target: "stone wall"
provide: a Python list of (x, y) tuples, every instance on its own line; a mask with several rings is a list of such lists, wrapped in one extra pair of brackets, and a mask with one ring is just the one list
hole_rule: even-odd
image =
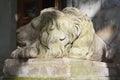
[(2, 74), (2, 69), (4, 62), (5, 59), (8, 58), (11, 53), (16, 47), (16, 26), (17, 24), (15, 20), (15, 15), (17, 11), (17, 3), (16, 1), (18, 0), (0, 0), (0, 77)]

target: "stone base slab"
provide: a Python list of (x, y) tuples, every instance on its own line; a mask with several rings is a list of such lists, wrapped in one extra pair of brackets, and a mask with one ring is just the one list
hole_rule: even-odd
[[(112, 78), (116, 78), (118, 76), (115, 65), (114, 64), (101, 62), (91, 61), (75, 59), (67, 58), (61, 58), (57, 59), (44, 60), (36, 59), (30, 59), (27, 61), (15, 59), (8, 59), (5, 61), (4, 70), (3, 68), (4, 76), (7, 78), (12, 78), (16, 77), (23, 78), (39, 78), (37, 79), (39, 80), (71, 80), (86, 80), (91, 79), (91, 80), (95, 79), (104, 80), (111, 80)], [(26, 79), (24, 80), (28, 80), (30, 79)], [(111, 79), (108, 78), (112, 77), (111, 78)], [(34, 80), (38, 80), (36, 79), (34, 79)]]

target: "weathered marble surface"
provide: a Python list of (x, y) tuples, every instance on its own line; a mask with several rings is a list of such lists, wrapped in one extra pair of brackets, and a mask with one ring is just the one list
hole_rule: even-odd
[(86, 80), (90, 79), (91, 80), (95, 79), (106, 80), (110, 80), (109, 78), (111, 77), (115, 80), (116, 76), (118, 76), (115, 65), (110, 63), (108, 64), (103, 62), (99, 62), (83, 60), (74, 59), (66, 58), (62, 58), (58, 59), (45, 60), (35, 59), (30, 59), (27, 61), (26, 62), (22, 60), (14, 59), (8, 59), (5, 61), (5, 65), (3, 70), (5, 77), (17, 77), (36, 78), (40, 78), (37, 80), (48, 80), (45, 78), (49, 78), (49, 80)]

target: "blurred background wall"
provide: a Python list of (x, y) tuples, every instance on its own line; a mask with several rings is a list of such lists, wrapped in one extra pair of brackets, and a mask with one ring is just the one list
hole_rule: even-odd
[(67, 0), (67, 6), (75, 7), (80, 9), (81, 11), (85, 13), (93, 20), (95, 27), (96, 30), (102, 26), (109, 24), (116, 24), (118, 27), (120, 24), (119, 20), (120, 18), (120, 14), (119, 16), (120, 12), (120, 0)]

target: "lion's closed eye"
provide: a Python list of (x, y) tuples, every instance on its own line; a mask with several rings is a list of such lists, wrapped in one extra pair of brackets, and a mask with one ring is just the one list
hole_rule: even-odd
[(54, 30), (55, 28), (55, 26), (51, 26), (50, 31)]
[(60, 42), (61, 41), (65, 40), (66, 36), (64, 35), (63, 34), (60, 38)]

